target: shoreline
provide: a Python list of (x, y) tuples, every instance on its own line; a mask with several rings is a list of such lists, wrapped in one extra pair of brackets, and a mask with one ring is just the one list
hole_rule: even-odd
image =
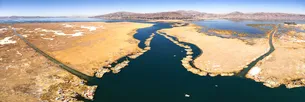
[[(127, 66), (130, 61), (134, 60), (145, 53), (146, 52), (150, 50), (151, 50), (150, 45), (150, 43), (153, 38), (155, 34), (153, 33), (152, 33), (149, 38), (148, 37), (145, 41), (145, 47), (143, 49), (139, 48), (141, 49), (137, 52), (135, 52), (131, 54), (126, 55), (122, 57), (121, 57), (113, 62), (107, 65), (103, 66), (96, 71), (94, 75), (98, 78), (102, 78), (102, 77), (104, 74), (110, 72), (111, 70), (113, 74), (118, 74), (121, 70), (122, 69)], [(121, 63), (116, 63), (119, 62)]]
[[(171, 41), (177, 45), (183, 48), (185, 48), (186, 54), (186, 56), (181, 60), (182, 64), (187, 70), (188, 71), (193, 72), (191, 73), (196, 74), (200, 76), (206, 76), (208, 75), (212, 77), (219, 76), (217, 75), (224, 76), (232, 76), (237, 72), (220, 72), (222, 73), (209, 72), (203, 69), (201, 69), (195, 66), (194, 64), (194, 60), (202, 55), (202, 54), (201, 52), (198, 56), (194, 57), (191, 55), (193, 54), (192, 49), (189, 45), (190, 44), (184, 44), (187, 42), (182, 42), (178, 40), (180, 39), (174, 38), (173, 37), (159, 31), (158, 32), (159, 34), (163, 36), (167, 39)], [(194, 46), (196, 46), (195, 44)]]
[[(164, 30), (160, 31), (163, 32), (167, 34), (171, 34), (169, 35), (174, 36), (178, 38), (179, 38), (179, 40), (186, 42), (191, 43), (195, 45), (198, 46), (198, 43), (193, 43), (191, 42), (197, 41), (197, 42), (200, 40), (198, 39), (194, 40), (192, 39), (193, 40), (188, 40), (187, 36), (182, 36), (182, 35), (182, 33), (177, 34), (172, 33), (174, 32), (178, 33), (178, 31), (185, 33), (191, 34), (192, 33), (198, 37), (203, 36), (209, 38), (213, 38), (228, 40), (237, 40), (238, 42), (242, 42), (241, 40), (235, 39), (230, 39), (220, 38), (218, 37), (205, 35), (205, 34), (200, 32), (200, 28), (202, 27), (193, 24), (192, 25), (183, 27), (178, 27), (174, 28), (176, 31), (169, 29), (167, 29), (172, 31), (169, 31)], [(231, 73), (235, 73), (239, 72), (242, 67), (244, 67), (245, 66), (240, 66), (241, 68), (239, 69), (227, 71), (211, 71), (213, 72), (207, 71), (210, 73), (212, 73), (212, 76), (223, 75), (229, 74)], [(198, 63), (202, 62), (200, 61), (195, 61), (194, 64), (198, 66)], [(204, 67), (199, 67), (200, 68), (203, 70), (207, 70), (203, 68)], [(205, 51), (203, 49), (203, 55)], [(187, 32), (182, 32), (185, 31)], [(253, 59), (256, 57), (252, 58)], [(180, 34), (181, 34), (180, 36), (179, 34)], [(167, 33), (168, 32), (170, 33)]]
[[(291, 79), (289, 80), (294, 80), (296, 81), (291, 81), (281, 82), (279, 79), (279, 83), (275, 81), (276, 77), (269, 79), (264, 79), (253, 77), (249, 77), (249, 74), (254, 73), (258, 75), (258, 76), (263, 72), (264, 74), (264, 68), (262, 68), (262, 70), (253, 71), (257, 69), (255, 68), (253, 68), (253, 70), (250, 69), (249, 73), (246, 73), (246, 78), (249, 78), (254, 80), (258, 82), (262, 82), (265, 86), (272, 88), (278, 87), (281, 85), (286, 85), (286, 88), (293, 88), (298, 87), (305, 86), (304, 82), (305, 79), (300, 78), (295, 79)], [(160, 31), (167, 34), (169, 34), (178, 38), (179, 38), (179, 40), (186, 42), (191, 43), (198, 46), (198, 43), (194, 42), (194, 40), (188, 40), (187, 36), (183, 36), (182, 34), (188, 34), (188, 35), (193, 33), (194, 34), (204, 34), (200, 32), (200, 28), (202, 27), (196, 25), (192, 25), (191, 29), (186, 29), (188, 27), (181, 27), (171, 28), (176, 30), (174, 30), (169, 29)], [(207, 73), (211, 73), (209, 75), (213, 77), (214, 76), (219, 76), (217, 75), (224, 76), (231, 76), (238, 73), (242, 70), (244, 66), (240, 66), (242, 67), (238, 70), (232, 70), (228, 72), (225, 71), (211, 72), (208, 70), (199, 66), (199, 70), (200, 69), (204, 71), (204, 69)], [(273, 58), (272, 54), (271, 54), (257, 63), (259, 64), (254, 66), (259, 66), (272, 58)], [(252, 60), (247, 61), (247, 63), (243, 65), (247, 65), (254, 60), (263, 54), (257, 54), (257, 57), (253, 57)], [(188, 32), (184, 32), (181, 30), (179, 33), (179, 29), (183, 29), (185, 29), (184, 31), (190, 31)], [(265, 49), (260, 51), (262, 52), (260, 53), (266, 53)], [(196, 63), (197, 57), (194, 64), (198, 66), (198, 61)], [(224, 38), (221, 38), (219, 39), (223, 39), (223, 41), (227, 40)], [(203, 50), (203, 55), (204, 55), (206, 50)], [(277, 44), (273, 45), (276, 47), (279, 45)], [(216, 36), (208, 36), (212, 38)], [(264, 40), (262, 41), (268, 42), (270, 42), (266, 40)], [(269, 50), (269, 46), (268, 46), (267, 50), (268, 51)], [(203, 63), (204, 62), (200, 62), (199, 60), (199, 63)], [(276, 41), (273, 42), (277, 42), (277, 39)], [(267, 71), (270, 72), (270, 70)], [(272, 38), (275, 39), (277, 38)], [(256, 40), (259, 41), (261, 40)]]

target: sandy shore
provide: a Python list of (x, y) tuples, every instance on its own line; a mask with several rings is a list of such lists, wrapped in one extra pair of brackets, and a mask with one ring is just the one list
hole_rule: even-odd
[(82, 96), (87, 95), (94, 91), (95, 86), (85, 86), (82, 80), (62, 69), (52, 62), (48, 60), (43, 56), (36, 52), (16, 36), (12, 32), (11, 28), (14, 28), (22, 35), (32, 43), (52, 56), (80, 71), (91, 76), (94, 71), (94, 69), (113, 62), (117, 59), (128, 54), (138, 52), (138, 41), (133, 38), (133, 36), (138, 28), (142, 28), (152, 26), (152, 24), (128, 23), (129, 22), (115, 23), (105, 23), (101, 22), (97, 23), (89, 22), (83, 23), (32, 23), (16, 24), (11, 27), (8, 25), (1, 24), (0, 27), (0, 81), (1, 79), (0, 87), (0, 100), (7, 102), (35, 102), (45, 100), (51, 101), (60, 100), (75, 100), (71, 97), (78, 94)]
[[(247, 77), (248, 77), (260, 82), (264, 82), (264, 86), (265, 85), (269, 87), (277, 87), (283, 84), (285, 84), (287, 88), (291, 88), (304, 86), (305, 84), (305, 55), (304, 57), (305, 51), (305, 43), (303, 42), (299, 42), (296, 40), (303, 40), (305, 36), (305, 35), (301, 35), (305, 32), (300, 32), (294, 31), (294, 34), (291, 34), (291, 30), (290, 30), (286, 32), (279, 32), (277, 36), (274, 40), (275, 51), (272, 54), (262, 61), (256, 66), (256, 68), (261, 70), (255, 75), (248, 74)], [(289, 26), (292, 27), (300, 27), (298, 26)], [(283, 26), (287, 28), (287, 25)]]
[(249, 63), (266, 52), (269, 48), (268, 43), (268, 39), (264, 38), (258, 39), (250, 39), (255, 43), (252, 45), (247, 44), (247, 43), (237, 39), (227, 39), (214, 36), (209, 36), (203, 33), (196, 32), (198, 31), (198, 26), (192, 25), (188, 25), (190, 26), (177, 27), (173, 27), (175, 28), (161, 30), (161, 32), (177, 37), (181, 41), (188, 42), (197, 45), (203, 52), (203, 54), (201, 55), (196, 59), (194, 61), (195, 66), (199, 68), (203, 71), (209, 72), (211, 76), (215, 76), (219, 74), (235, 73), (240, 71), (241, 70)]

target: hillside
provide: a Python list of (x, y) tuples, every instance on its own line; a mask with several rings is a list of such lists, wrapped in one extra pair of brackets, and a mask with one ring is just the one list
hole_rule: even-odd
[(305, 15), (303, 14), (299, 14), (279, 13), (269, 13), (263, 12), (253, 13), (249, 13), (235, 12), (224, 14), (217, 14), (207, 13), (195, 11), (190, 11), (180, 10), (178, 11), (163, 12), (151, 13), (143, 13), (123, 12), (118, 12), (102, 15), (94, 16), (93, 18), (113, 19), (123, 19), (142, 20), (161, 19), (171, 19), (190, 20), (209, 19), (234, 19), (241, 20), (245, 19), (252, 20), (305, 20)]

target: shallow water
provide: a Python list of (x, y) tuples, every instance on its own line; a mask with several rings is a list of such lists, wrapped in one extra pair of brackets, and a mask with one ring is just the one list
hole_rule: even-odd
[[(201, 21), (195, 21), (191, 23), (193, 23), (200, 26), (205, 27), (201, 30), (204, 32), (207, 32), (207, 30), (212, 28), (215, 29), (231, 30), (236, 31), (241, 33), (242, 32), (249, 34), (264, 34), (264, 31), (262, 31), (256, 28), (249, 26), (246, 25), (249, 24), (284, 24), (282, 23), (286, 21), (255, 21), (249, 20), (239, 21), (221, 20), (205, 20)], [(298, 24), (305, 24), (305, 22), (303, 21), (294, 21)]]
[(252, 24), (252, 21), (251, 23), (249, 22), (244, 21), (238, 22), (226, 20), (203, 20), (205, 21), (200, 21), (192, 22), (200, 26), (204, 26), (205, 28), (202, 30), (205, 32), (209, 29), (213, 28), (214, 29), (231, 30), (239, 32), (244, 32), (250, 34), (261, 34), (265, 33), (263, 32), (258, 29), (248, 26), (246, 25), (248, 24)]

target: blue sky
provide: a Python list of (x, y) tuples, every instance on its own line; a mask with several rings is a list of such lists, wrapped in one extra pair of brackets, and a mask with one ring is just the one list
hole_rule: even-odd
[(227, 13), (235, 11), (248, 12), (273, 12), (294, 13), (305, 14), (305, 0), (0, 0), (0, 16), (10, 16), (14, 15), (21, 16), (88, 16), (104, 14), (114, 12), (120, 11), (141, 12), (153, 12), (183, 10), (194, 10), (203, 12), (214, 13)]

